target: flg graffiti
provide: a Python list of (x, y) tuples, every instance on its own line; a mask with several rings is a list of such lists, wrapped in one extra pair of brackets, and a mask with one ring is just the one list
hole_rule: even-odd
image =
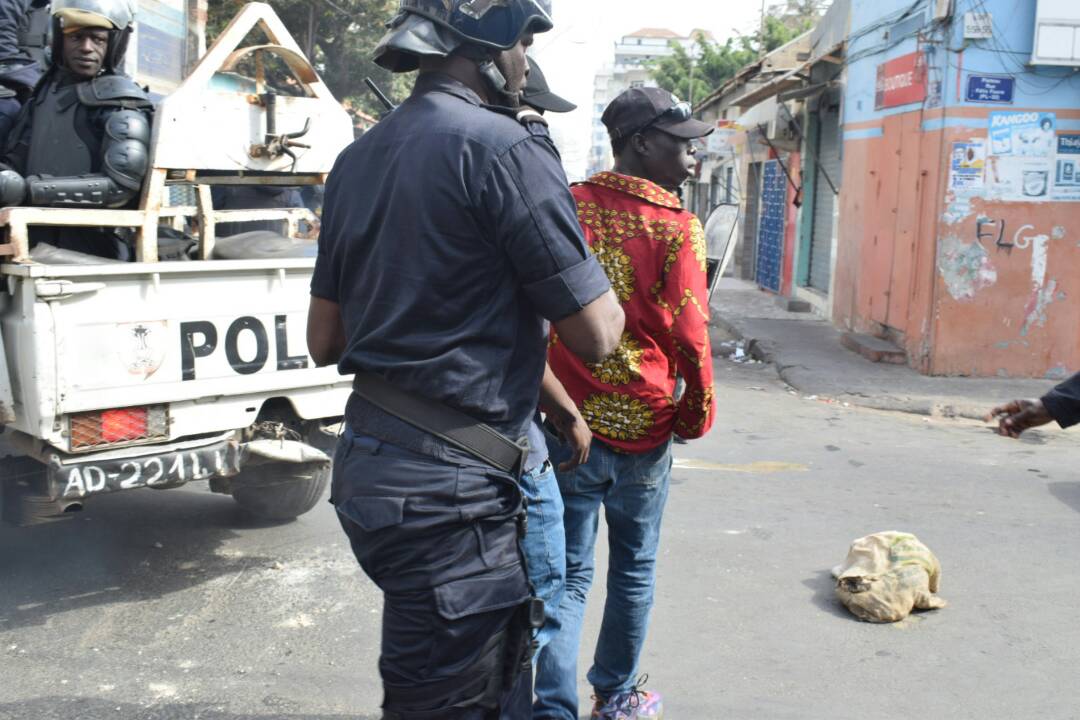
[(1036, 230), (1035, 226), (1028, 224), (1020, 226), (1011, 236), (1007, 235), (1008, 226), (1005, 220), (995, 220), (985, 217), (979, 217), (976, 224), (976, 238), (979, 243), (992, 241), (999, 252), (1011, 253), (1013, 249), (1028, 250), (1037, 240), (1048, 236), (1035, 234), (1026, 234)]

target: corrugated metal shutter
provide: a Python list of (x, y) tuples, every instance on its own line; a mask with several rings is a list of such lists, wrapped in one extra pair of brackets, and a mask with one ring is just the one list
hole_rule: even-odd
[(741, 260), (741, 274), (743, 279), (755, 281), (756, 269), (758, 224), (760, 208), (761, 176), (762, 163), (750, 163), (748, 171), (748, 180), (745, 192), (745, 198)]
[(823, 108), (819, 116), (821, 124), (819, 140), (817, 174), (815, 185), (814, 216), (810, 263), (810, 287), (827, 293), (830, 289), (834, 216), (838, 199), (829, 180), (839, 191), (841, 179), (841, 145), (838, 106)]

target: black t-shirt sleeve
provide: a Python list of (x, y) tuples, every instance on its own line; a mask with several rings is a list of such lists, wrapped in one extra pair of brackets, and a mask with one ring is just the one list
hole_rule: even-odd
[(1041, 399), (1044, 405), (1051, 416), (1063, 429), (1080, 424), (1080, 375), (1079, 373), (1055, 388)]
[(340, 304), (340, 299), (337, 275), (333, 267), (332, 259), (326, 247), (327, 242), (325, 233), (321, 233), (318, 243), (318, 252), (314, 272), (312, 278), (310, 294), (315, 297)]
[(602, 267), (587, 247), (566, 178), (558, 159), (550, 144), (541, 137), (533, 136), (515, 144), (495, 161), (483, 187), (483, 209), (492, 222), (493, 237), (509, 259), (522, 288), (541, 316), (550, 321), (558, 321), (576, 313), (605, 293), (611, 287)]
[(311, 284), (310, 294), (314, 297), (341, 304), (339, 286), (341, 273), (337, 265), (334, 252), (335, 239), (338, 231), (335, 221), (336, 216), (335, 203), (331, 199), (338, 182), (338, 176), (345, 152), (337, 161), (327, 181), (324, 192), (327, 200), (324, 204), (320, 225), (320, 231), (317, 243), (317, 257)]

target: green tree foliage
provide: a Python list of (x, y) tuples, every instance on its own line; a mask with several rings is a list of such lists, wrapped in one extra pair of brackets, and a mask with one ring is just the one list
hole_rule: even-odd
[[(376, 116), (385, 110), (371, 94), (364, 83), (366, 76), (374, 79), (394, 101), (402, 100), (412, 82), (407, 76), (394, 76), (371, 62), (372, 52), (398, 7), (398, 0), (269, 0), (275, 11), (311, 60), (330, 89), (340, 101)], [(212, 42), (244, 5), (247, 0), (212, 0), (209, 4), (208, 41)]]
[(698, 102), (733, 77), (743, 68), (762, 55), (781, 47), (813, 27), (829, 4), (828, 0), (786, 0), (769, 8), (762, 27), (750, 35), (739, 35), (722, 44), (712, 42), (702, 35), (696, 37), (696, 60), (682, 45), (674, 44), (674, 55), (653, 61), (650, 71), (657, 84), (682, 98)]
[(745, 37), (730, 39), (723, 45), (710, 42), (702, 36), (696, 39), (699, 56), (695, 61), (683, 46), (674, 44), (674, 55), (656, 60), (651, 68), (651, 74), (659, 86), (668, 90), (679, 97), (694, 102), (699, 101), (736, 74), (743, 67), (755, 59), (756, 53), (749, 39)]

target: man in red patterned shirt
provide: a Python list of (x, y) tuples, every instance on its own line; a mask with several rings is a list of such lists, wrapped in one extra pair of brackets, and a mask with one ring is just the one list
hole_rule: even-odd
[[(690, 105), (659, 88), (634, 88), (617, 97), (603, 114), (617, 160), (614, 172), (603, 172), (572, 189), (588, 243), (602, 264), (626, 314), (626, 326), (619, 349), (601, 364), (583, 364), (552, 334), (548, 362), (593, 431), (594, 441), (586, 463), (557, 477), (566, 507), (567, 581), (559, 612), (561, 631), (541, 653), (538, 664), (534, 718), (577, 719), (577, 658), (587, 593), (592, 581), (599, 510), (604, 507), (609, 530), (610, 553), (607, 602), (593, 665), (587, 676), (597, 695), (592, 717), (602, 720), (658, 719), (663, 712), (659, 693), (643, 691), (636, 677), (652, 604), (661, 519), (669, 488), (672, 438), (699, 439), (710, 429), (714, 414), (713, 372), (709, 339), (705, 239), (700, 220), (683, 208), (675, 192), (692, 174), (695, 164), (693, 140), (710, 134), (711, 127), (692, 118)], [(555, 438), (548, 438), (554, 461), (570, 452)], [(685, 394), (676, 399), (677, 376), (686, 380)]]

